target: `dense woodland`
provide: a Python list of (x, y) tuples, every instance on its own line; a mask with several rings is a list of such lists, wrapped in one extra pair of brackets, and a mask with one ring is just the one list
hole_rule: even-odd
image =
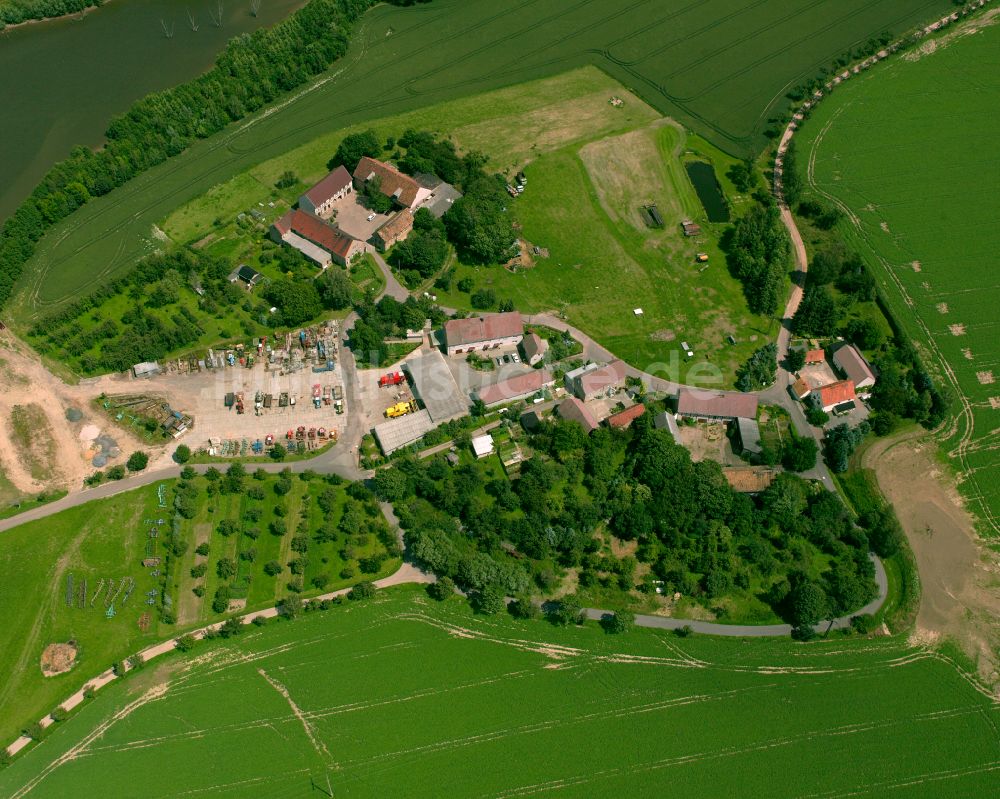
[[(565, 421), (548, 422), (530, 441), (536, 452), (514, 480), (490, 473), (482, 460), (452, 467), (442, 454), (426, 460), (404, 459), (375, 475), (376, 494), (394, 503), (413, 554), (428, 567), (471, 591), (498, 591), (512, 596), (555, 592), (567, 570), (576, 570), (581, 588), (600, 583), (650, 593), (661, 579), (666, 591), (695, 597), (706, 604), (743, 591), (763, 599), (780, 615), (802, 629), (828, 615), (841, 615), (860, 608), (874, 596), (873, 568), (867, 556), (869, 549), (892, 555), (900, 532), (880, 519), (870, 519), (868, 529), (856, 525), (836, 495), (786, 473), (757, 498), (733, 492), (716, 461), (697, 462), (664, 431), (654, 430), (646, 413), (627, 431), (600, 429), (588, 437), (579, 425)], [(639, 543), (635, 557), (615, 558), (601, 552), (601, 532)], [(652, 567), (636, 585), (637, 562)]]
[(758, 192), (755, 196), (759, 200), (748, 213), (738, 219), (727, 231), (721, 243), (726, 252), (730, 271), (742, 284), (749, 308), (754, 313), (771, 316), (777, 312), (785, 294), (785, 283), (789, 268), (790, 242), (776, 203), (768, 195)]
[(82, 146), (74, 148), (69, 158), (55, 165), (0, 230), (0, 305), (6, 303), (37, 242), (51, 226), (96, 196), (104, 195), (144, 171), (180, 153), (198, 139), (205, 138), (256, 111), (320, 73), (346, 51), (352, 23), (372, 5), (375, 0), (314, 0), (278, 25), (233, 38), (217, 59), (213, 68), (194, 80), (138, 100), (126, 113), (113, 119), (106, 132), (107, 144), (97, 152)]

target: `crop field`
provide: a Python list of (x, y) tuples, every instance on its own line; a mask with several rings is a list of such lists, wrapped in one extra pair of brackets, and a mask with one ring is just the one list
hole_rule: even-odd
[(997, 311), (1000, 289), (994, 266), (1000, 239), (996, 223), (1000, 182), (1000, 157), (994, 149), (980, 144), (1000, 140), (1000, 119), (996, 114), (976, 112), (1000, 103), (1000, 27), (993, 24), (972, 35), (946, 35), (933, 52), (897, 60), (839, 88), (834, 96), (822, 102), (800, 134), (800, 161), (808, 168), (807, 181), (819, 193), (842, 204), (851, 214), (842, 227), (873, 263), (887, 301), (938, 377), (958, 395), (956, 422), (942, 436), (945, 451), (958, 474), (960, 487), (986, 536), (1000, 536), (1000, 456), (997, 448), (1000, 429), (1000, 333)]
[[(286, 495), (276, 493), (277, 477), (264, 480), (246, 478), (246, 494), (209, 494), (208, 481), (201, 476), (192, 482), (199, 488), (192, 518), (179, 521), (180, 554), (167, 561), (173, 514), (159, 504), (158, 485), (164, 485), (166, 501), (171, 504), (176, 483), (171, 481), (80, 506), (45, 519), (18, 526), (0, 536), (0, 606), (4, 607), (5, 643), (0, 649), (0, 739), (6, 744), (22, 726), (51, 710), (55, 704), (122, 657), (176, 632), (223, 618), (211, 608), (217, 588), (225, 581), (234, 600), (250, 608), (273, 606), (295, 579), (288, 562), (304, 554), (303, 597), (355, 583), (364, 576), (378, 577), (397, 570), (399, 558), (387, 558), (371, 575), (363, 575), (358, 561), (386, 551), (374, 529), (385, 524), (381, 516), (371, 517), (367, 505), (347, 497), (345, 487), (294, 478)], [(72, 672), (43, 678), (39, 663), (45, 646), (75, 640), (79, 656)], [(109, 579), (116, 590), (125, 577), (135, 581), (130, 597), (123, 602), (124, 590), (113, 603), (115, 615), (107, 617)], [(150, 590), (157, 599), (164, 591), (178, 624), (162, 624), (158, 604), (147, 605)], [(225, 557), (235, 562), (236, 573), (222, 579), (217, 565)], [(152, 555), (162, 560), (155, 568), (144, 568), (141, 563), (156, 541)], [(303, 534), (309, 537), (305, 554), (293, 550), (295, 537)], [(269, 528), (275, 519), (287, 520), (285, 532)], [(273, 577), (264, 568), (274, 560), (282, 570)], [(195, 578), (191, 569), (204, 563), (205, 574)], [(263, 489), (262, 500), (249, 495), (254, 487)], [(207, 543), (208, 555), (199, 555), (195, 549)], [(80, 591), (86, 582), (86, 604), (80, 603)], [(228, 520), (236, 525), (233, 532), (222, 526)], [(239, 556), (253, 548), (253, 560)], [(260, 509), (259, 519), (252, 521), (253, 509)], [(197, 586), (205, 588), (201, 597), (193, 592)], [(328, 527), (333, 535), (317, 536)], [(321, 502), (321, 495), (330, 490), (331, 496)], [(276, 515), (280, 505), (286, 515)]]
[(598, 67), (635, 92), (662, 115), (672, 116), (730, 152), (759, 147), (772, 110), (782, 103), (786, 90), (849, 49), (886, 29), (900, 30), (940, 12), (946, 0), (815, 1), (790, 7), (776, 0), (673, 4), (642, 0), (525, 0), (501, 7), (488, 0), (439, 0), (412, 8), (376, 7), (362, 19), (346, 57), (305, 90), (197, 145), (74, 214), (45, 237), (28, 268), (10, 310), (21, 327), (119, 273), (158, 244), (152, 228), (174, 210), (251, 167), (316, 139), (327, 131), (569, 71), (588, 64)]
[(998, 709), (939, 656), (891, 641), (834, 640), (803, 646), (788, 642), (722, 641), (641, 631), (608, 637), (595, 626), (555, 628), (543, 622), (473, 617), (458, 598), (436, 605), (415, 589), (397, 587), (370, 600), (249, 631), (229, 642), (170, 659), (106, 690), (0, 775), (0, 793), (11, 798), (87, 795), (200, 796), (475, 796), (480, 797), (653, 795), (668, 790), (671, 796), (850, 796), (866, 794), (936, 797), (990, 795), (996, 780)]

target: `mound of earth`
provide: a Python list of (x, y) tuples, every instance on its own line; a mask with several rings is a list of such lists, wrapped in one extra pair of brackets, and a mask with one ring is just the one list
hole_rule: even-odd
[(75, 663), (78, 651), (74, 642), (54, 643), (48, 645), (42, 653), (40, 666), (44, 676), (52, 676), (70, 671)]

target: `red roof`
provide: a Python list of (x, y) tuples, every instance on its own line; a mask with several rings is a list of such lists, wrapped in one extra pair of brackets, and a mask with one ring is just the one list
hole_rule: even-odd
[(304, 194), (314, 205), (319, 206), (352, 183), (351, 175), (345, 167), (340, 165)]
[(364, 156), (354, 171), (354, 178), (366, 182), (371, 176), (378, 176), (381, 181), (380, 190), (385, 195), (391, 197), (404, 206), (411, 207), (415, 203), (420, 187), (416, 181), (389, 164)]
[(552, 375), (543, 370), (533, 370), (533, 371), (513, 377), (482, 389), (478, 391), (478, 397), (485, 405), (490, 406), (506, 401), (511, 401), (540, 390), (547, 385), (551, 385), (554, 381)]
[(512, 311), (479, 317), (449, 320), (445, 325), (445, 333), (448, 346), (460, 346), (514, 337), (521, 335), (523, 331), (523, 321), (519, 312)]
[(569, 397), (562, 402), (558, 407), (558, 413), (561, 418), (572, 421), (575, 421), (582, 425), (588, 433), (598, 428), (598, 423), (591, 413), (581, 401), (574, 397)]
[(377, 236), (384, 242), (396, 241), (402, 235), (407, 235), (413, 228), (413, 216), (411, 212), (408, 208), (404, 208), (389, 220), (376, 231)]
[(290, 231), (306, 239), (328, 251), (345, 259), (348, 255), (354, 239), (343, 234), (321, 220), (303, 211), (297, 209), (289, 212), (275, 222), (275, 226), (283, 236)]
[(646, 406), (642, 403), (638, 403), (618, 413), (614, 414), (606, 419), (607, 424), (611, 427), (620, 429), (624, 429), (630, 426), (633, 421), (644, 414), (646, 410)]
[(615, 360), (602, 367), (587, 372), (580, 377), (579, 383), (585, 395), (589, 395), (624, 382), (626, 374), (626, 367), (623, 361)]
[(845, 402), (856, 400), (855, 388), (854, 383), (849, 380), (841, 380), (816, 389), (819, 397), (821, 406), (825, 408)]
[(825, 353), (823, 349), (813, 349), (806, 352), (805, 362), (809, 364), (816, 363), (821, 363), (825, 362)]

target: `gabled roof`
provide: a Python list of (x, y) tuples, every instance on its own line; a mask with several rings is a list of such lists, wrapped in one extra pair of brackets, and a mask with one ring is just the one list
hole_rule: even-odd
[(749, 394), (699, 389), (681, 386), (678, 396), (678, 414), (684, 415), (726, 418), (756, 418), (758, 401), (755, 395)]
[(805, 397), (810, 393), (812, 389), (808, 382), (804, 378), (800, 377), (794, 381), (792, 388), (793, 392), (798, 399), (801, 399)]
[(585, 395), (591, 394), (621, 383), (625, 380), (626, 370), (624, 362), (620, 360), (615, 360), (603, 366), (586, 371), (579, 379), (580, 386)]
[(413, 227), (413, 216), (409, 208), (404, 208), (391, 218), (376, 231), (376, 234), (384, 241), (395, 239), (401, 235), (409, 232)]
[(807, 364), (816, 363), (821, 363), (825, 362), (825, 353), (823, 349), (811, 349), (806, 352), (805, 361)]
[(317, 207), (341, 191), (352, 183), (351, 174), (342, 164), (306, 192), (304, 196), (308, 198)]
[(817, 388), (815, 391), (819, 399), (821, 406), (825, 408), (834, 405), (855, 400), (856, 398), (854, 383), (850, 380), (842, 380)]
[(292, 232), (310, 241), (328, 251), (346, 259), (352, 244), (356, 240), (339, 231), (315, 217), (303, 211), (297, 209), (288, 212), (274, 223), (276, 228), (283, 236)]
[(591, 432), (597, 428), (598, 424), (595, 418), (582, 402), (574, 397), (569, 397), (559, 404), (557, 410), (560, 417), (567, 420), (574, 421), (582, 425), (587, 432)]
[(459, 346), (506, 338), (515, 337), (523, 333), (523, 321), (519, 312), (512, 311), (479, 317), (449, 320), (445, 325), (445, 333), (448, 346)]
[(610, 427), (620, 429), (624, 429), (630, 426), (633, 421), (644, 414), (646, 410), (646, 406), (640, 402), (626, 409), (609, 417), (605, 420)]
[(847, 376), (856, 385), (869, 381), (873, 383), (876, 378), (871, 368), (857, 349), (849, 344), (842, 347), (835, 352), (833, 358), (835, 363)]
[(247, 282), (251, 282), (255, 281), (261, 277), (261, 274), (244, 263), (237, 268), (237, 277)]
[(530, 361), (537, 356), (544, 354), (548, 347), (548, 343), (535, 333), (531, 332), (525, 334), (522, 340), (521, 345), (525, 358)]
[(534, 370), (482, 388), (478, 392), (478, 397), (485, 405), (490, 406), (522, 397), (527, 394), (536, 392), (553, 383), (554, 379), (551, 374), (543, 370)]
[(411, 207), (416, 200), (421, 187), (415, 180), (389, 164), (364, 156), (360, 161), (353, 174), (354, 178), (365, 182), (377, 175), (381, 181), (380, 190), (385, 195), (391, 197), (404, 206)]

